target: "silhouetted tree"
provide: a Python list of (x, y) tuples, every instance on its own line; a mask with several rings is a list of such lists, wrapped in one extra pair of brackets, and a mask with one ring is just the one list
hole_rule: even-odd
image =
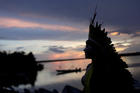
[(23, 52), (18, 52), (10, 53), (4, 52), (0, 52), (0, 85), (1, 89), (3, 87), (10, 87), (12, 85), (17, 86), (21, 84), (31, 84), (33, 87), (36, 80), (37, 75), (37, 71), (41, 70), (41, 66), (43, 69), (43, 66), (36, 63), (35, 58), (33, 54), (32, 53), (26, 54)]
[[(86, 90), (87, 86), (88, 86), (88, 93), (103, 93), (101, 92), (108, 93), (132, 93), (134, 88), (133, 86), (134, 82), (134, 80), (131, 74), (126, 68), (128, 67), (127, 65), (121, 58), (116, 51), (114, 46), (112, 43), (111, 39), (107, 36), (107, 32), (105, 32), (105, 29), (101, 29), (101, 24), (98, 24), (98, 22), (94, 22), (96, 15), (95, 13), (93, 20), (92, 18), (90, 25), (89, 26), (89, 37), (87, 41), (86, 42), (85, 54), (86, 58), (88, 58), (92, 59), (92, 63), (89, 65), (92, 73), (90, 80), (90, 81), (86, 81), (86, 79), (85, 80), (84, 85), (85, 85), (84, 92), (86, 92)], [(89, 76), (86, 76), (87, 75), (89, 75), (86, 73), (85, 75), (85, 78), (87, 78)], [(91, 82), (89, 83), (87, 82)], [(90, 84), (88, 85), (86, 84)]]

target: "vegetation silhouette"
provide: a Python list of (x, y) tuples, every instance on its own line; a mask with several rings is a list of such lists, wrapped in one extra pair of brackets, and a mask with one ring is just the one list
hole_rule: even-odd
[(34, 56), (31, 52), (27, 54), (24, 53), (26, 52), (18, 52), (8, 53), (4, 51), (5, 52), (0, 52), (0, 88), (13, 86), (17, 86), (21, 84), (27, 85), (25, 84), (32, 84), (30, 85), (34, 86), (36, 80), (37, 74), (37, 72), (43, 69), (43, 65), (39, 64), (37, 64), (37, 63)]
[(82, 79), (82, 82), (84, 86), (84, 93), (103, 93), (101, 92), (108, 93), (133, 93), (134, 89), (133, 83), (134, 85), (134, 80), (131, 74), (126, 68), (128, 67), (126, 63), (122, 60), (120, 55), (116, 52), (114, 45), (112, 43), (111, 39), (107, 36), (107, 32), (105, 32), (105, 29), (101, 29), (101, 25), (103, 25), (98, 23), (99, 22), (94, 22), (96, 17), (96, 12), (91, 20), (89, 27), (89, 34), (88, 39), (86, 42), (86, 48), (84, 49), (86, 58), (88, 58), (92, 59), (92, 63), (88, 65), (87, 70), (85, 75)]

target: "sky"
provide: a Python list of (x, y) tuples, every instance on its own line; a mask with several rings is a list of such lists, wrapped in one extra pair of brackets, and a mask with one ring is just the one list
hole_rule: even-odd
[(83, 50), (85, 46), (85, 42), (88, 37), (88, 27), (90, 22), (90, 18), (94, 15), (93, 14), (97, 5), (97, 16), (96, 21), (102, 24), (102, 27), (105, 28), (108, 33), (108, 36), (111, 37), (113, 43), (119, 53), (134, 52), (140, 51), (140, 11), (139, 13), (140, 7), (140, 0), (0, 0), (0, 51), (4, 51), (4, 50), (9, 52), (18, 51), (33, 52), (38, 60), (54, 59), (69, 58), (75, 58), (84, 57)]

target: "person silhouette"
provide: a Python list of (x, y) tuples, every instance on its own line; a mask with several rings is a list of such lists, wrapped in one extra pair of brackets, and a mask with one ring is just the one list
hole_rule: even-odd
[(92, 60), (92, 61), (87, 67), (85, 75), (82, 78), (82, 83), (84, 86), (83, 92), (86, 93), (99, 93), (103, 92), (110, 93), (132, 93), (134, 89), (133, 83), (134, 85), (134, 80), (131, 74), (126, 68), (128, 67), (127, 65), (121, 58), (116, 51), (115, 48), (112, 43), (110, 38), (107, 35), (107, 31), (106, 33), (104, 28), (102, 31), (101, 26), (101, 24), (98, 24), (98, 21), (95, 25), (94, 21), (96, 16), (96, 12), (89, 26), (89, 34), (88, 39), (86, 42), (86, 46), (84, 50), (85, 54), (85, 57)]

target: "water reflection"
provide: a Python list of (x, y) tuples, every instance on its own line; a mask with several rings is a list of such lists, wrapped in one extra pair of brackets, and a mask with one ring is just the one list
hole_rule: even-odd
[(37, 87), (41, 87), (49, 89), (49, 90), (56, 89), (59, 91), (63, 91), (61, 90), (63, 89), (65, 85), (71, 85), (80, 89), (82, 89), (81, 79), (85, 72), (84, 71), (80, 73), (81, 72), (76, 73), (72, 73), (61, 75), (55, 75), (57, 74), (56, 70), (65, 69), (73, 69), (78, 68), (85, 69), (87, 65), (92, 61), (89, 60), (81, 60), (77, 61), (70, 61), (64, 62), (66, 61), (62, 62), (50, 63), (45, 64), (44, 62), (44, 70), (38, 73), (37, 82), (36, 80), (36, 85)]
[(131, 72), (133, 76), (136, 80), (140, 81), (140, 56), (133, 56), (135, 57), (131, 56), (133, 57), (125, 57), (123, 58), (127, 63), (129, 67), (130, 68), (128, 68), (130, 72)]
[[(78, 68), (85, 69), (87, 65), (92, 61), (90, 60), (80, 60), (78, 61), (71, 61), (63, 62), (49, 63), (45, 64), (44, 62), (44, 70), (38, 73), (37, 81), (36, 82), (36, 86), (38, 87), (42, 87), (50, 90), (55, 89), (57, 89), (60, 93), (66, 84), (67, 85), (71, 85), (77, 88), (82, 89), (83, 87), (81, 83), (81, 79), (85, 72), (73, 73), (66, 74), (57, 76), (56, 74), (57, 74), (56, 70), (61, 69), (73, 69)], [(123, 60), (128, 64), (129, 68), (128, 68), (130, 72), (131, 72), (133, 76), (136, 80), (140, 81), (140, 56), (135, 56), (131, 57), (123, 57)]]

